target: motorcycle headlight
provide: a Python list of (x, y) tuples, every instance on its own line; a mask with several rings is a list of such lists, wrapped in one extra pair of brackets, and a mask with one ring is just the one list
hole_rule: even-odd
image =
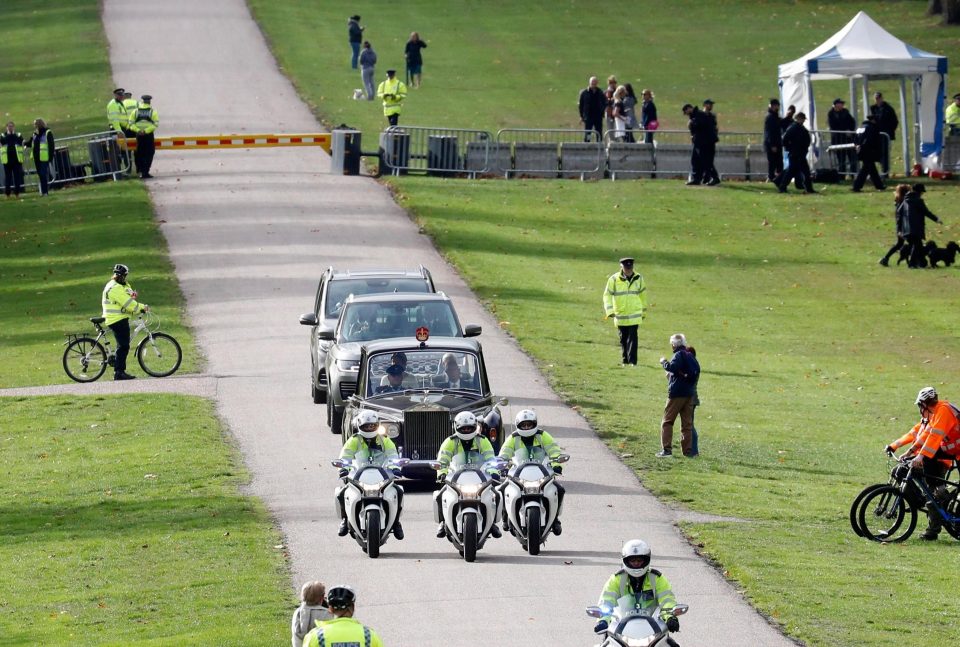
[(476, 498), (481, 486), (474, 484), (460, 486), (460, 491), (461, 495), (465, 498)]
[(364, 493), (368, 495), (378, 495), (381, 488), (381, 484), (368, 484), (364, 483), (363, 485)]
[(400, 433), (400, 427), (398, 423), (392, 422), (383, 422), (380, 427), (381, 433), (392, 439), (398, 437)]
[(526, 494), (536, 494), (540, 492), (541, 486), (541, 480), (522, 480), (524, 492)]
[(653, 643), (651, 642), (658, 637), (655, 635), (650, 637), (644, 638), (626, 638), (626, 645), (629, 647), (648, 647)]
[(351, 372), (358, 372), (360, 363), (359, 360), (336, 360), (336, 364), (338, 369), (342, 371)]

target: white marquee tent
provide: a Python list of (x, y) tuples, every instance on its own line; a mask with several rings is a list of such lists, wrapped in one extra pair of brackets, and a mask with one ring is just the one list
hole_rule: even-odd
[(913, 114), (919, 129), (913, 152), (926, 168), (938, 168), (943, 144), (943, 128), (946, 87), (947, 58), (920, 50), (901, 41), (885, 30), (865, 13), (861, 11), (839, 31), (818, 47), (796, 60), (779, 66), (780, 99), (784, 107), (792, 104), (808, 115), (808, 128), (817, 129), (812, 81), (849, 78), (851, 113), (858, 114), (857, 89), (859, 81), (862, 94), (862, 106), (867, 107), (869, 79), (887, 80), (896, 78), (900, 83), (900, 129), (898, 133), (903, 143), (903, 156), (909, 171), (909, 139), (913, 134), (913, 121), (908, 120), (906, 83), (910, 81), (913, 91)]

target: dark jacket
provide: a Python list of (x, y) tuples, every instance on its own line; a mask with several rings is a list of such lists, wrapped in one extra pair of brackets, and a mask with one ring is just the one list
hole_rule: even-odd
[(777, 111), (768, 109), (764, 122), (764, 134), (763, 143), (766, 148), (782, 148), (782, 137), (781, 120)]
[(656, 106), (652, 100), (641, 103), (641, 128), (646, 129), (649, 123), (653, 121), (658, 121)]
[(351, 19), (348, 22), (349, 42), (355, 42), (359, 43), (362, 42), (362, 37), (363, 27), (361, 27), (358, 21)]
[(361, 68), (374, 68), (377, 62), (377, 56), (374, 50), (371, 47), (362, 49), (359, 55), (358, 61)]
[(579, 98), (579, 110), (580, 118), (584, 121), (592, 120), (595, 121), (603, 118), (607, 107), (607, 99), (603, 91), (599, 87), (593, 88), (588, 87), (581, 91)]
[(713, 142), (713, 129), (710, 121), (705, 117), (705, 113), (695, 106), (689, 116), (688, 126), (694, 146), (703, 146)]
[(857, 155), (860, 160), (866, 162), (875, 162), (881, 159), (882, 154), (883, 140), (876, 124), (868, 120), (863, 122), (861, 128), (857, 130), (854, 140), (857, 146)]
[(884, 102), (879, 105), (875, 104), (870, 107), (870, 114), (877, 116), (877, 122), (880, 132), (886, 133), (891, 141), (895, 140), (895, 132), (899, 124), (897, 116), (893, 108), (888, 103)]
[(802, 124), (795, 122), (786, 131), (783, 136), (783, 147), (787, 151), (789, 156), (793, 158), (805, 157), (808, 153), (811, 142), (811, 134)]
[(674, 398), (691, 397), (696, 395), (700, 371), (700, 366), (697, 360), (684, 346), (676, 351), (671, 359), (662, 361), (663, 369), (668, 372), (668, 398)]
[[(856, 124), (854, 118), (846, 108), (839, 111), (831, 109), (828, 113), (828, 123), (830, 131), (856, 131)], [(853, 140), (853, 135), (844, 133), (831, 133), (831, 144), (838, 144), (851, 143)]]
[(405, 58), (407, 66), (418, 66), (423, 64), (422, 55), (421, 50), (427, 47), (427, 43), (421, 40), (415, 41), (408, 41), (405, 46)]
[(34, 163), (39, 165), (40, 148), (43, 144), (49, 146), (49, 163), (53, 163), (54, 159), (55, 145), (54, 137), (52, 131), (48, 129), (39, 132), (35, 131), (31, 136), (27, 142), (27, 146), (31, 147)]
[(719, 142), (717, 116), (712, 112), (702, 111), (701, 113), (705, 123), (704, 127), (705, 133), (709, 138), (707, 143), (714, 143)]
[(925, 231), (925, 219), (929, 218), (935, 222), (941, 222), (926, 206), (921, 194), (910, 191), (898, 209), (903, 236), (916, 238), (921, 240), (926, 238)]
[(24, 143), (23, 137), (20, 133), (16, 132), (9, 134), (4, 130), (0, 135), (0, 147), (8, 147), (8, 165), (14, 165), (19, 164), (18, 159), (18, 153), (17, 149), (23, 147)]

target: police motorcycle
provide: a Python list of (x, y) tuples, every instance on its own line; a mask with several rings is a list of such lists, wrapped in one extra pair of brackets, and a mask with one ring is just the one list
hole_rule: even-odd
[[(463, 456), (458, 454), (452, 460), (443, 485), (434, 497), (434, 512), (435, 522), (443, 524), (446, 538), (455, 546), (467, 562), (475, 562), (477, 550), (482, 548), (497, 520), (500, 498), (496, 487), (497, 481), (489, 471), (494, 470), (501, 472), (506, 463), (498, 457), (483, 463), (467, 463)], [(433, 469), (441, 469), (440, 462), (430, 462)]]
[[(555, 474), (551, 466), (551, 460), (545, 453), (539, 461), (536, 455), (530, 457), (522, 446), (514, 455), (512, 465), (509, 469), (500, 490), (503, 497), (506, 527), (518, 540), (531, 556), (539, 554), (541, 545), (545, 542), (555, 521), (562, 512), (556, 480), (559, 475)], [(571, 456), (561, 453), (554, 461), (562, 463), (567, 462)]]
[[(596, 618), (603, 618), (612, 616), (614, 620), (610, 627), (602, 632), (603, 640), (595, 647), (679, 647), (678, 643), (671, 638), (666, 624), (660, 617), (660, 607), (645, 611), (638, 609), (632, 596), (624, 596), (618, 600), (618, 605), (615, 609), (608, 605), (586, 607), (586, 615)], [(675, 617), (685, 614), (690, 607), (686, 604), (677, 604), (669, 613)]]
[[(343, 499), (349, 533), (357, 542), (370, 558), (378, 558), (381, 545), (386, 542), (398, 520), (399, 504), (402, 497), (402, 487), (395, 482), (402, 468), (410, 460), (405, 458), (391, 459), (381, 466), (360, 460), (349, 460), (337, 458), (331, 461), (332, 466), (349, 472), (345, 479), (345, 489)], [(337, 507), (340, 508), (340, 499), (337, 497)], [(342, 517), (344, 510), (338, 510)]]

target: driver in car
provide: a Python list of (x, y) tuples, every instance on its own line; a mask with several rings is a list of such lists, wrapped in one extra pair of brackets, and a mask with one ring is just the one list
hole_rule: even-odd
[(388, 366), (385, 372), (386, 384), (376, 387), (376, 394), (395, 392), (401, 392), (408, 388), (404, 384), (404, 377), (406, 374), (403, 367), (397, 364)]
[[(402, 377), (401, 384), (404, 389), (409, 388), (416, 388), (417, 384), (416, 377), (410, 373), (406, 372), (408, 361), (406, 354), (402, 352), (394, 352), (391, 357), (391, 366), (400, 366), (402, 373)], [(380, 385), (382, 387), (390, 385), (390, 375), (388, 369), (387, 373), (381, 378)]]
[[(643, 540), (635, 539), (626, 542), (623, 546), (621, 552), (623, 567), (607, 580), (598, 603), (602, 607), (607, 606), (613, 609), (618, 608), (618, 600), (626, 596), (631, 600), (633, 607), (650, 615), (659, 605), (661, 617), (670, 632), (679, 632), (679, 619), (670, 613), (676, 605), (675, 597), (668, 580), (658, 570), (650, 568), (652, 554), (649, 545)], [(595, 633), (601, 633), (608, 629), (612, 615), (606, 615), (594, 627)]]

